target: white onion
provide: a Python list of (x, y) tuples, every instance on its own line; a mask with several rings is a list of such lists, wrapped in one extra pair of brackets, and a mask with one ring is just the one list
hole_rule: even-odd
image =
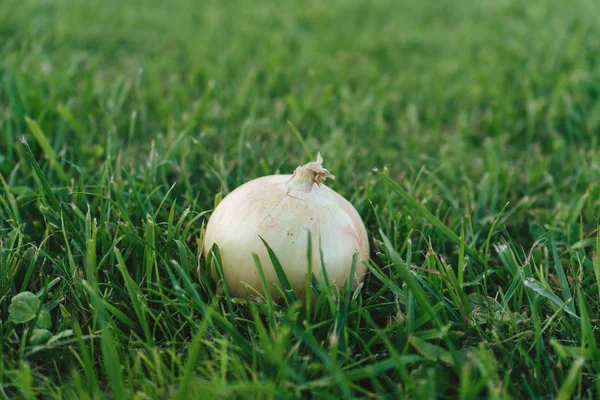
[[(275, 175), (262, 177), (246, 183), (227, 195), (217, 207), (210, 218), (204, 237), (203, 251), (206, 256), (216, 242), (220, 251), (223, 273), (230, 295), (241, 297), (254, 292), (247, 285), (263, 293), (253, 254), (258, 254), (272, 296), (277, 297), (280, 292), (272, 284), (280, 284), (261, 237), (265, 240), (275, 253), (296, 295), (300, 296), (304, 293), (308, 269), (307, 256), (308, 242), (307, 231), (310, 231), (313, 245), (312, 260), (312, 270), (317, 280), (322, 280), (322, 270), (319, 252), (319, 237), (321, 242), (327, 276), (330, 283), (343, 287), (350, 273), (353, 255), (358, 251), (353, 288), (361, 282), (366, 272), (365, 262), (369, 260), (369, 245), (366, 229), (357, 211), (345, 198), (320, 182), (326, 178), (335, 178), (322, 165), (323, 160), (319, 154), (316, 161), (297, 168), (293, 175)], [(212, 277), (217, 278), (213, 265)]]

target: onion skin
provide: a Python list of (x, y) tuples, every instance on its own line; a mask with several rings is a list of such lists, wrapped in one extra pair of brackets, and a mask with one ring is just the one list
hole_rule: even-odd
[[(319, 235), (329, 282), (343, 288), (348, 278), (354, 253), (358, 251), (353, 288), (363, 280), (366, 270), (365, 262), (369, 260), (369, 245), (366, 229), (357, 211), (346, 199), (320, 182), (320, 178), (333, 176), (323, 169), (319, 170), (322, 160), (319, 155), (317, 161), (298, 168), (293, 175), (274, 175), (259, 178), (246, 183), (227, 195), (217, 207), (210, 218), (204, 237), (203, 250), (205, 257), (216, 242), (220, 250), (223, 272), (230, 296), (243, 297), (254, 292), (248, 285), (260, 293), (264, 293), (252, 253), (258, 254), (272, 297), (278, 298), (281, 292), (273, 284), (280, 286), (277, 276), (260, 236), (268, 243), (280, 262), (294, 292), (299, 298), (304, 296), (308, 265), (307, 260), (308, 234), (310, 230), (312, 242), (312, 270), (317, 280), (321, 280), (323, 275), (319, 252)], [(212, 272), (213, 278), (217, 278), (213, 265)]]

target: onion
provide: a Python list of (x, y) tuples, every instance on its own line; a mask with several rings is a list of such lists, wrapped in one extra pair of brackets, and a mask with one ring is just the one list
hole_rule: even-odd
[[(277, 257), (294, 293), (301, 298), (304, 294), (308, 268), (307, 256), (308, 248), (308, 230), (313, 244), (312, 269), (317, 280), (321, 280), (323, 273), (319, 252), (319, 238), (328, 281), (342, 288), (349, 277), (354, 254), (358, 252), (353, 285), (354, 289), (362, 280), (366, 272), (366, 263), (369, 258), (369, 245), (366, 229), (356, 209), (345, 198), (320, 182), (327, 178), (335, 179), (322, 165), (323, 160), (319, 153), (316, 161), (297, 168), (292, 175), (271, 175), (249, 181), (226, 196), (215, 210), (209, 220), (204, 237), (203, 252), (206, 257), (215, 243), (219, 246), (224, 278), (230, 295), (241, 297), (253, 293), (249, 286), (263, 294), (263, 290), (253, 255), (258, 254), (271, 294), (276, 298), (281, 293), (275, 287), (279, 282), (266, 248), (261, 239), (265, 240)], [(214, 279), (218, 278), (213, 264), (212, 275)]]

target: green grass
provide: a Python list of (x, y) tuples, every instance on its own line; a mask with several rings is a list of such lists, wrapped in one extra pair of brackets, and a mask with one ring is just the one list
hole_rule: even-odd
[[(600, 394), (600, 352), (597, 345), (600, 304), (600, 41), (600, 4), (595, 0), (560, 0), (372, 1), (159, 1), (1, 0), (0, 13), (0, 398), (332, 398), (364, 397), (381, 398), (597, 398)], [(276, 303), (232, 298), (212, 281), (199, 252), (202, 232), (214, 204), (243, 182), (270, 173), (289, 173), (319, 152), (337, 179), (328, 184), (353, 203), (368, 226), (372, 258), (365, 283), (349, 296), (323, 286), (308, 305), (291, 296)]]

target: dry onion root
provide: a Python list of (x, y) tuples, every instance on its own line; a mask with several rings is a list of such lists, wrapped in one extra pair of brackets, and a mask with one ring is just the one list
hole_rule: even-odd
[[(263, 290), (252, 253), (258, 254), (272, 296), (276, 298), (281, 292), (272, 284), (279, 285), (279, 281), (261, 237), (269, 244), (280, 262), (292, 289), (297, 296), (303, 296), (308, 268), (307, 262), (308, 230), (311, 235), (313, 246), (312, 258), (313, 272), (317, 280), (321, 280), (323, 273), (318, 248), (320, 238), (327, 276), (330, 283), (343, 287), (349, 276), (354, 254), (358, 252), (353, 287), (357, 286), (364, 277), (369, 256), (369, 245), (366, 229), (356, 209), (343, 197), (322, 183), (326, 178), (334, 179), (333, 175), (322, 166), (323, 160), (319, 153), (316, 161), (298, 167), (292, 175), (274, 175), (257, 178), (237, 188), (223, 199), (211, 216), (204, 235), (203, 252), (206, 257), (214, 244), (218, 245), (221, 257), (223, 273), (229, 292), (232, 296), (242, 297), (253, 291), (246, 286), (251, 286), (261, 294)], [(213, 265), (212, 278), (218, 278)]]

